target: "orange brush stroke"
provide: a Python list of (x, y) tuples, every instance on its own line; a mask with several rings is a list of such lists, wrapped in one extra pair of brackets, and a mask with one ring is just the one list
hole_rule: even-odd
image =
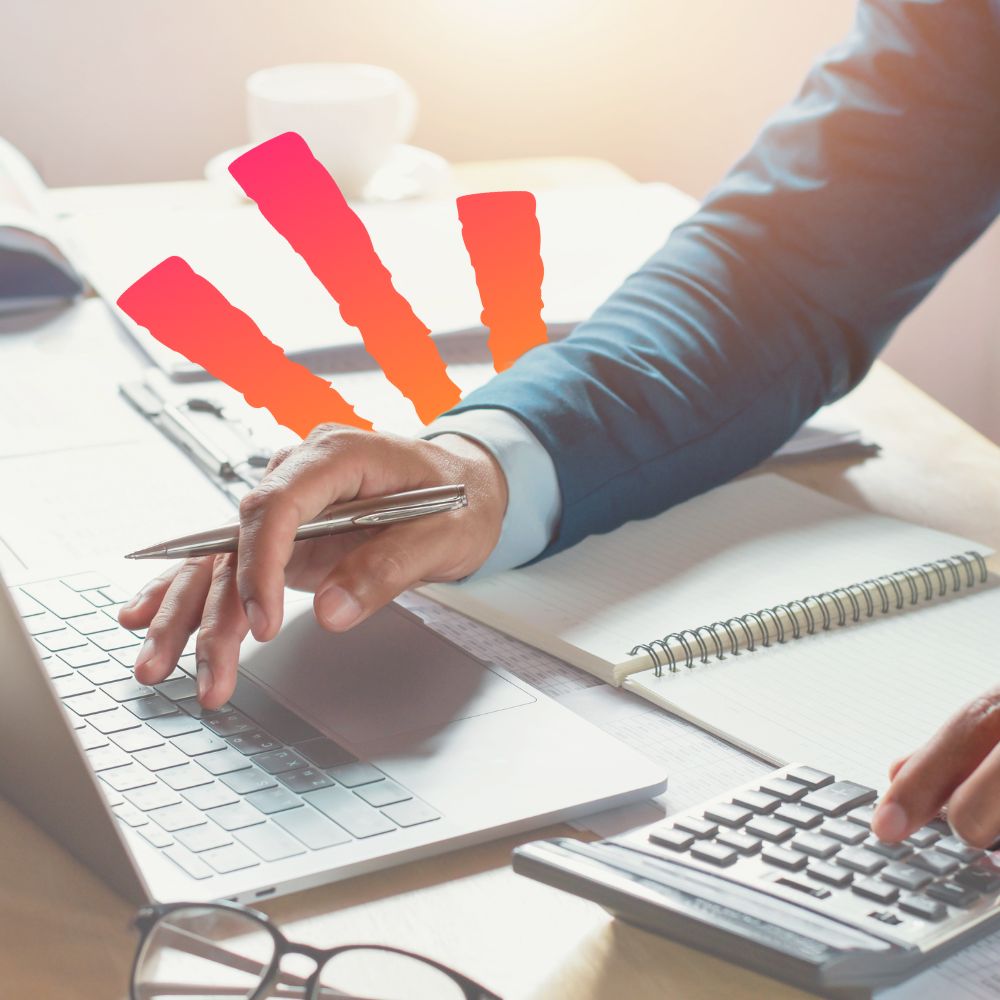
[(251, 318), (231, 304), (223, 294), (179, 257), (170, 257), (149, 271), (117, 298), (119, 307), (163, 344), (179, 352), (239, 392), (251, 406), (266, 408), (276, 420), (304, 438), (319, 423), (333, 422), (371, 430), (372, 424), (360, 416), (326, 381), (286, 357), (281, 348), (266, 338)]
[(365, 226), (348, 205), (336, 183), (297, 133), (285, 133), (261, 144), (234, 160), (229, 171), (275, 230), (285, 238), (339, 304), (344, 321), (358, 328), (366, 348), (387, 377), (413, 404), (425, 424), (460, 400), (460, 390), (447, 375), (445, 365), (430, 337), (430, 330), (418, 319), (408, 301), (393, 287), (390, 274), (378, 257)]
[(525, 352), (547, 341), (547, 328), (541, 316), (542, 305), (541, 288), (544, 271), (540, 250), (540, 231), (537, 219), (535, 198), (528, 192), (495, 192), (459, 197), (456, 202), (464, 241), (474, 270), (483, 308), (482, 322), (489, 330), (488, 344), (497, 373), (507, 368)]

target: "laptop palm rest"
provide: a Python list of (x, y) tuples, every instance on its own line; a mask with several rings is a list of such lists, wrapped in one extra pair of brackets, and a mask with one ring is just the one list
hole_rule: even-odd
[(285, 622), (277, 637), (266, 645), (247, 640), (240, 655), (243, 672), (271, 691), (277, 699), (329, 735), (354, 745), (374, 743), (412, 733), (416, 742), (453, 722), (534, 703), (533, 695), (491, 670), (488, 666), (426, 627), (417, 617), (393, 603), (345, 634), (331, 634), (315, 621), (311, 599), (288, 601)]

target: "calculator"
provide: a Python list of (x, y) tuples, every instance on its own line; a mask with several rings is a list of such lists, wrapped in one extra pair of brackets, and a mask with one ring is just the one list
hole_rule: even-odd
[(875, 789), (803, 764), (793, 764), (708, 802), (622, 836), (592, 843), (563, 838), (530, 843), (514, 850), (514, 871), (593, 901), (627, 921), (824, 996), (840, 998), (868, 997), (875, 989), (898, 983), (1000, 925), (1000, 856), (968, 846), (941, 820), (933, 821), (899, 844), (881, 842), (869, 829), (878, 794)]

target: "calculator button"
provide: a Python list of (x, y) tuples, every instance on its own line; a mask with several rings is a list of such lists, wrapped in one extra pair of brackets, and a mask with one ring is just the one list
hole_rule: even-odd
[(982, 893), (992, 893), (1000, 889), (1000, 871), (989, 862), (985, 862), (981, 865), (977, 864), (969, 867), (961, 871), (955, 876), (954, 881), (964, 886)]
[(906, 841), (917, 848), (926, 848), (937, 842), (941, 838), (941, 834), (931, 826), (925, 826), (912, 834)]
[(935, 848), (963, 862), (971, 862), (983, 856), (984, 851), (969, 846), (955, 836), (947, 836), (936, 843)]
[(965, 908), (971, 905), (980, 898), (980, 892), (951, 881), (932, 883), (926, 890), (926, 895), (936, 900), (961, 908)]
[(761, 858), (766, 862), (791, 871), (799, 871), (805, 868), (808, 860), (804, 854), (773, 845), (765, 845), (762, 850)]
[(718, 830), (717, 825), (697, 816), (684, 816), (674, 821), (674, 827), (689, 832), (699, 839), (708, 839), (714, 837)]
[(958, 869), (959, 865), (956, 860), (935, 850), (930, 850), (913, 856), (912, 865), (921, 867), (935, 876), (943, 876), (950, 875)]
[(864, 879), (855, 882), (852, 887), (852, 891), (857, 894), (881, 903), (890, 903), (896, 900), (898, 893), (898, 888), (875, 879)]
[(748, 808), (757, 813), (771, 813), (783, 802), (780, 797), (757, 790), (748, 790), (734, 794), (732, 800), (734, 804)]
[(780, 807), (775, 813), (775, 817), (790, 823), (799, 828), (810, 829), (819, 825), (823, 820), (823, 814), (817, 811), (796, 803), (788, 803)]
[(810, 863), (807, 872), (807, 876), (842, 889), (852, 883), (853, 875), (850, 871), (822, 861), (815, 861)]
[(731, 804), (722, 803), (706, 808), (704, 815), (707, 819), (726, 827), (735, 828), (740, 827), (753, 816), (753, 812), (746, 808)]
[(687, 850), (694, 843), (694, 835), (671, 827), (662, 827), (651, 832), (649, 836), (650, 841), (658, 845), (679, 851)]
[(853, 809), (871, 802), (878, 796), (874, 789), (849, 781), (838, 781), (811, 792), (803, 799), (804, 804), (831, 816), (841, 816)]
[(942, 920), (947, 914), (947, 909), (942, 903), (917, 895), (901, 897), (898, 903), (899, 909), (904, 912), (934, 922)]
[(733, 848), (742, 855), (747, 856), (755, 854), (761, 848), (761, 841), (744, 833), (730, 830), (722, 830), (716, 837), (717, 842)]
[(852, 847), (844, 850), (837, 856), (837, 863), (854, 871), (867, 875), (874, 874), (886, 865), (886, 859), (862, 847)]
[(791, 845), (796, 849), (812, 857), (826, 860), (841, 849), (841, 844), (835, 840), (817, 833), (806, 833), (798, 835)]
[(692, 856), (719, 866), (723, 867), (733, 864), (737, 859), (738, 853), (733, 849), (711, 841), (695, 843), (690, 852)]
[(885, 842), (872, 838), (865, 842), (865, 847), (891, 860), (896, 861), (909, 856), (913, 853), (912, 848), (907, 843), (893, 843)]
[(851, 811), (847, 817), (850, 821), (870, 829), (875, 809), (874, 805), (866, 805)]
[(844, 819), (834, 819), (826, 822), (822, 828), (822, 833), (832, 837), (846, 844), (856, 845), (866, 840), (867, 834), (864, 829)]
[(884, 880), (902, 888), (915, 892), (919, 891), (932, 880), (932, 876), (927, 871), (905, 863), (894, 861), (888, 865), (881, 871), (880, 876)]
[(789, 838), (795, 832), (795, 828), (790, 824), (770, 817), (755, 817), (745, 828), (747, 833), (775, 843), (779, 843)]
[(808, 789), (803, 785), (780, 777), (768, 778), (758, 786), (762, 792), (776, 796), (784, 801), (795, 801), (803, 797)]
[(799, 766), (788, 769), (785, 775), (787, 779), (803, 785), (808, 789), (813, 790), (831, 784), (835, 780), (833, 775), (808, 766)]

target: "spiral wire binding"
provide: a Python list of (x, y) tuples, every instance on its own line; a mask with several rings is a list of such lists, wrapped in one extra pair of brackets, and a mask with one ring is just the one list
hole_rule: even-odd
[(711, 655), (720, 660), (764, 647), (814, 634), (818, 627), (825, 631), (895, 611), (985, 583), (988, 577), (988, 566), (980, 553), (971, 551), (893, 573), (788, 602), (709, 625), (680, 631), (631, 648), (630, 657), (644, 652), (651, 658), (655, 676), (660, 677), (665, 666), (672, 674), (681, 666), (690, 669), (698, 663), (708, 663)]

